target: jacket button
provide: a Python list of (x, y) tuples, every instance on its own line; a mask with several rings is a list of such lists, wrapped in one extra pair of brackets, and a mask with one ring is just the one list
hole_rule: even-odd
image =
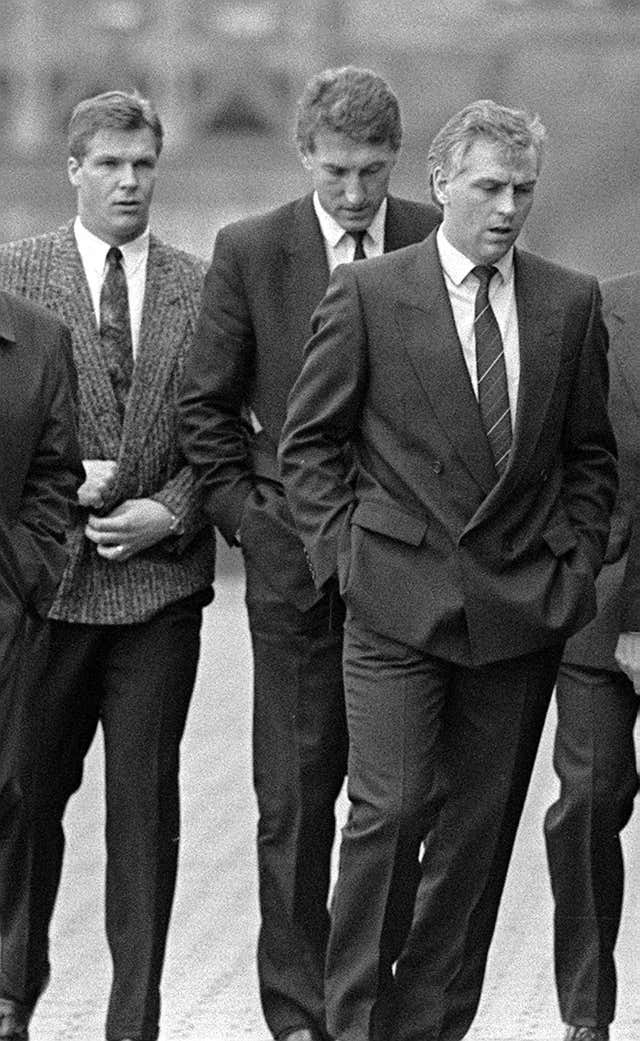
[(439, 475), (443, 472), (444, 468), (443, 462), (439, 460), (435, 460), (432, 464), (432, 469), (434, 473)]

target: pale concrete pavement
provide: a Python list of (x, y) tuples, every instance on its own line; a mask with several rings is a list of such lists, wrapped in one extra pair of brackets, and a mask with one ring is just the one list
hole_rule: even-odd
[[(254, 836), (256, 819), (250, 763), (251, 681), (250, 645), (244, 614), (241, 580), (223, 576), (217, 583), (217, 599), (206, 612), (200, 672), (184, 743), (182, 763), (183, 821), (180, 876), (164, 976), (162, 1041), (269, 1041), (258, 1003), (254, 956), (258, 920)], [(555, 1041), (561, 1037), (552, 973), (551, 930), (552, 910), (541, 831), (542, 817), (556, 789), (550, 761), (554, 716), (551, 712), (522, 823), (490, 959), (482, 1004), (468, 1041)], [(102, 919), (103, 873), (102, 745), (98, 740), (88, 760), (83, 787), (70, 805), (67, 820), (67, 856), (52, 936), (52, 981), (32, 1021), (32, 1041), (101, 1041), (110, 970)], [(640, 1037), (639, 963), (637, 938), (640, 934), (640, 809), (626, 832), (628, 880), (624, 919), (619, 944), (619, 1014), (611, 1041), (637, 1041)]]

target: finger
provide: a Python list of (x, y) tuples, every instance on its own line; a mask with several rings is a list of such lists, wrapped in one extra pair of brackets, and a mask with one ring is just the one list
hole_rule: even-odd
[(85, 534), (88, 539), (98, 545), (114, 546), (122, 543), (122, 532), (114, 531), (100, 531), (91, 524), (87, 524), (85, 528)]
[(90, 515), (86, 524), (97, 532), (108, 532), (116, 535), (122, 532), (122, 520), (120, 516), (109, 514), (102, 516), (91, 514)]
[(113, 546), (97, 545), (97, 553), (105, 559), (115, 561), (123, 561), (129, 558), (130, 552), (123, 544), (117, 544)]

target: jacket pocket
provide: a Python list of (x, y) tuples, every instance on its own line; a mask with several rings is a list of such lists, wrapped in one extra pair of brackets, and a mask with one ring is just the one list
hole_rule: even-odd
[(405, 543), (414, 546), (420, 545), (424, 539), (428, 526), (428, 522), (405, 512), (389, 503), (381, 503), (370, 500), (361, 500), (356, 506), (351, 517), (351, 524)]

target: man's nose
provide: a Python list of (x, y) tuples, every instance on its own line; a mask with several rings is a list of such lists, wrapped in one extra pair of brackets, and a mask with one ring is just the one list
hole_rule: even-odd
[(515, 195), (513, 185), (505, 185), (501, 191), (498, 198), (499, 210), (501, 213), (510, 214), (515, 211)]
[(136, 186), (138, 182), (138, 177), (135, 165), (131, 163), (127, 163), (122, 166), (120, 177), (120, 183), (126, 186)]
[(345, 184), (345, 197), (350, 204), (357, 204), (362, 202), (365, 198), (365, 193), (361, 177), (357, 174), (347, 177)]

